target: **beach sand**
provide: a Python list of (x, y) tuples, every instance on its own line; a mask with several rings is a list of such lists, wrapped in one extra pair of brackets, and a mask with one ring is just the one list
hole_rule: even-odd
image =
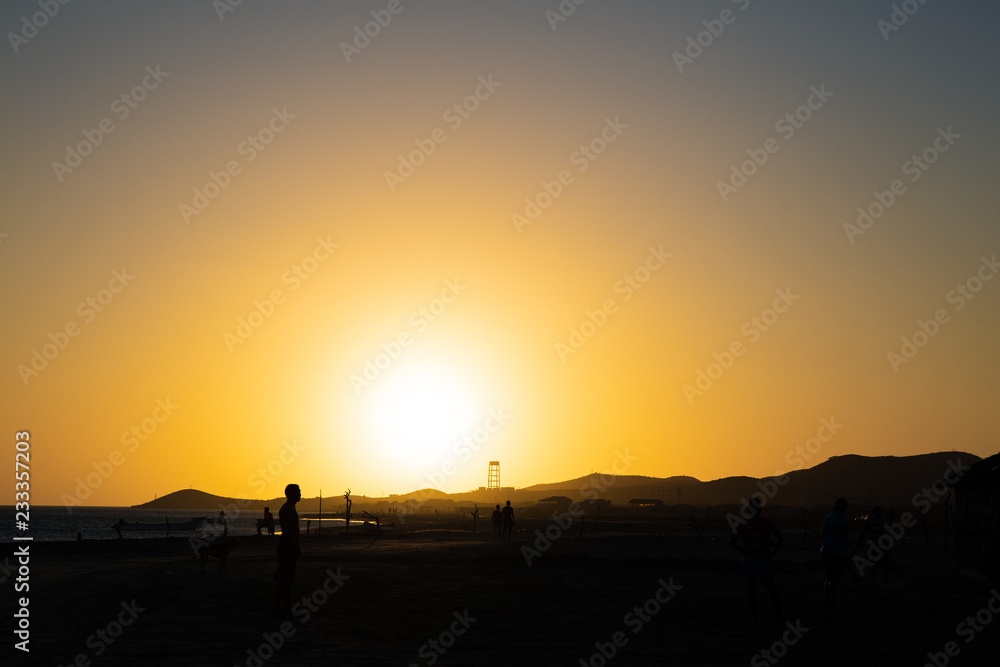
[[(675, 524), (603, 524), (581, 538), (574, 527), (528, 567), (521, 550), (550, 522), (521, 520), (512, 543), (492, 542), (489, 525), (471, 535), (468, 520), (411, 517), (396, 533), (372, 536), (353, 526), (352, 534), (304, 535), (293, 599), (300, 602), (278, 650), (271, 651), (265, 636), (279, 637), (281, 621), (272, 616), (275, 537), (241, 537), (223, 575), (213, 557), (203, 575), (186, 538), (40, 543), (31, 545), (31, 657), (15, 650), (14, 664), (52, 665), (178, 665), (557, 665), (606, 664), (594, 643), (609, 644), (617, 631), (621, 644), (607, 665), (723, 665), (772, 664), (757, 653), (781, 639), (788, 626), (775, 619), (766, 593), (759, 591), (761, 623), (753, 625), (747, 607), (738, 553), (728, 548), (726, 526), (702, 527), (700, 537), (690, 528)], [(955, 626), (987, 605), (992, 588), (984, 579), (958, 571), (946, 554), (928, 551), (922, 539), (897, 547), (897, 564), (888, 588), (860, 586), (844, 576), (839, 612), (825, 612), (817, 544), (788, 528), (785, 546), (775, 565), (787, 619), (803, 633), (778, 662), (784, 665), (924, 665), (929, 651), (943, 651), (946, 642), (955, 641), (961, 653), (948, 664), (990, 665), (1000, 653), (1000, 616), (966, 642)], [(669, 601), (642, 620), (632, 610), (654, 598), (663, 580), (674, 587)], [(108, 645), (95, 634), (122, 616), (132, 622)], [(330, 572), (340, 575), (340, 588), (328, 596), (322, 587)], [(441, 654), (425, 645), (432, 639), (451, 645)], [(315, 594), (313, 612), (299, 601)], [(124, 609), (135, 602), (134, 621)]]

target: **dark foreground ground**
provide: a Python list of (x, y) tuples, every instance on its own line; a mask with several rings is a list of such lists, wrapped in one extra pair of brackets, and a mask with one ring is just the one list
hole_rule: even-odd
[[(8, 650), (14, 635), (5, 631), (4, 665), (264, 665), (581, 665), (839, 665), (925, 665), (937, 653), (937, 664), (994, 665), (1000, 653), (1000, 616), (986, 610), (992, 587), (983, 579), (959, 572), (948, 557), (921, 544), (902, 544), (888, 589), (858, 585), (845, 576), (839, 612), (824, 611), (817, 545), (791, 530), (776, 566), (786, 617), (800, 637), (775, 618), (767, 597), (761, 590), (761, 624), (754, 626), (748, 613), (738, 553), (727, 548), (725, 526), (702, 527), (700, 537), (684, 526), (603, 524), (597, 533), (565, 535), (529, 567), (521, 551), (547, 522), (522, 522), (512, 543), (495, 543), (488, 533), (473, 535), (459, 520), (408, 520), (402, 531), (392, 535), (339, 534), (305, 538), (293, 595), (299, 607), (280, 638), (280, 621), (271, 616), (275, 538), (241, 538), (224, 575), (213, 558), (202, 575), (185, 538), (33, 544), (30, 581), (31, 654)], [(12, 628), (12, 576), (3, 583), (7, 623)], [(668, 603), (653, 603), (662, 581), (674, 586)], [(327, 596), (324, 581), (338, 573), (340, 588)], [(948, 642), (955, 642), (952, 658), (943, 653)], [(605, 661), (595, 643), (614, 655)], [(132, 622), (118, 633), (119, 617)], [(785, 635), (796, 643), (773, 645)], [(135, 619), (122, 609), (134, 603)]]

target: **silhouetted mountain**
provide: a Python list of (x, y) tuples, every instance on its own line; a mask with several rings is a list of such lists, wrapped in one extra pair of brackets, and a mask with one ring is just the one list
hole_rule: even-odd
[[(199, 490), (187, 489), (167, 494), (147, 503), (131, 506), (133, 507), (149, 509), (179, 509), (190, 510), (218, 508), (237, 501), (235, 499), (214, 495)], [(261, 509), (265, 506), (272, 506), (279, 500), (248, 500), (246, 509)]]
[(851, 503), (866, 504), (910, 504), (913, 496), (933, 486), (935, 482), (959, 474), (950, 472), (965, 466), (969, 467), (981, 460), (978, 456), (962, 452), (941, 452), (929, 454), (903, 457), (869, 457), (850, 455), (834, 457), (812, 468), (791, 473), (782, 494), (788, 491), (789, 504), (805, 504), (806, 500), (821, 497), (828, 498), (830, 503), (838, 496), (847, 497)]
[[(596, 473), (564, 482), (535, 485), (515, 490), (511, 499), (516, 505), (530, 504), (548, 496), (565, 496), (577, 501), (601, 497), (620, 507), (635, 498), (657, 498), (667, 504), (700, 507), (734, 505), (758, 492), (766, 495), (771, 504), (793, 507), (827, 507), (838, 497), (846, 497), (852, 505), (910, 505), (913, 497), (953, 470), (982, 460), (977, 456), (963, 452), (940, 452), (906, 457), (848, 455), (833, 457), (813, 467), (788, 473), (781, 485), (774, 478), (730, 477), (704, 482), (688, 476), (661, 478), (633, 475), (616, 476)], [(416, 500), (427, 505), (446, 508), (455, 504), (489, 504), (506, 500), (494, 491), (473, 491), (450, 494), (434, 489), (422, 490), (380, 498), (352, 496), (356, 513), (363, 506)], [(277, 509), (285, 498), (239, 501), (194, 490), (181, 490), (136, 507), (163, 509), (213, 509), (239, 502), (244, 510), (261, 510), (266, 504)], [(323, 512), (343, 511), (343, 496), (323, 498)], [(298, 507), (300, 512), (316, 512), (319, 508), (319, 498), (303, 498)]]
[(617, 475), (601, 473), (593, 473), (582, 477), (557, 483), (538, 484), (518, 489), (519, 492), (542, 492), (549, 494), (553, 491), (569, 489), (594, 488), (605, 485), (609, 479), (614, 479), (614, 486), (627, 487), (633, 487), (651, 485), (665, 485), (673, 487), (683, 487), (703, 483), (696, 478), (688, 476), (674, 476), (667, 478), (660, 478), (636, 475)]

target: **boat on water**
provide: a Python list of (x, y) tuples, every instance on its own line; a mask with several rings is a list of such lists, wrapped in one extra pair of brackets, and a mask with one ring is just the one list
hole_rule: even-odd
[(198, 530), (207, 519), (207, 517), (199, 517), (185, 521), (171, 522), (168, 517), (161, 523), (128, 523), (121, 519), (110, 527), (121, 536), (121, 531), (164, 531), (168, 533), (172, 530), (175, 531), (185, 531)]

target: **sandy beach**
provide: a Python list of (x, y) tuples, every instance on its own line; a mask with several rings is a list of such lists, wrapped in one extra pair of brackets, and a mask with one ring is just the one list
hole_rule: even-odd
[(564, 534), (528, 566), (523, 551), (549, 523), (522, 520), (511, 543), (493, 542), (489, 532), (470, 533), (467, 523), (452, 519), (409, 519), (399, 532), (374, 536), (361, 531), (304, 537), (294, 593), (294, 614), (285, 624), (271, 615), (275, 537), (241, 537), (223, 575), (214, 557), (203, 575), (185, 538), (32, 544), (30, 659), (19, 651), (14, 664), (79, 665), (514, 665), (684, 665), (777, 664), (758, 653), (787, 637), (795, 642), (776, 647), (783, 665), (922, 665), (953, 640), (958, 648), (957, 664), (986, 664), (1000, 649), (1000, 623), (985, 625), (970, 638), (955, 627), (987, 606), (992, 588), (984, 579), (957, 571), (947, 556), (920, 544), (901, 544), (889, 587), (873, 589), (844, 578), (839, 612), (823, 610), (821, 573), (815, 544), (789, 528), (776, 568), (788, 625), (776, 620), (764, 591), (760, 592), (761, 623), (754, 626), (747, 609), (738, 553), (729, 549), (721, 526), (703, 528), (701, 537), (688, 527), (662, 523), (601, 525), (599, 532)]

